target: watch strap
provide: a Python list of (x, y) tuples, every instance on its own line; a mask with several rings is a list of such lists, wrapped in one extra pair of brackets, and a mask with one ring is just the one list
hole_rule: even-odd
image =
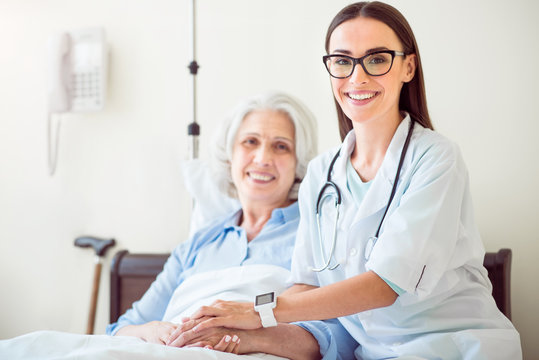
[(258, 310), (262, 325), (264, 328), (277, 326), (277, 322), (273, 312), (273, 309), (270, 307), (263, 307)]

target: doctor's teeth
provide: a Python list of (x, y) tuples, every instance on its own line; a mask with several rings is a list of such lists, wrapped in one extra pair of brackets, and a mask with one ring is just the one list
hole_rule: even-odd
[(376, 94), (377, 93), (359, 94), (353, 94), (349, 93), (348, 96), (353, 99), (356, 100), (362, 100), (369, 99), (375, 96)]
[(273, 178), (270, 176), (259, 174), (250, 173), (250, 177), (256, 180), (267, 181), (271, 180)]

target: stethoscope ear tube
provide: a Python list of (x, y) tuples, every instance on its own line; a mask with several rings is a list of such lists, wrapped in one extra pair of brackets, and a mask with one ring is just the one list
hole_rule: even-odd
[[(340, 264), (338, 263), (330, 267), (331, 259), (333, 258), (336, 246), (337, 234), (337, 229), (340, 211), (340, 206), (342, 202), (342, 196), (339, 188), (331, 179), (331, 175), (335, 163), (340, 154), (340, 148), (333, 158), (328, 169), (327, 178), (318, 195), (316, 206), (316, 215), (318, 231), (318, 237), (321, 253), (325, 264), (320, 268), (312, 268), (311, 270), (315, 272), (320, 272), (327, 269), (332, 270), (336, 269)], [(332, 244), (328, 260), (325, 257), (321, 228), (321, 204), (324, 198), (334, 196), (335, 197), (336, 217), (334, 225)], [(390, 196), (383, 215), (381, 219), (375, 235), (371, 237), (369, 237), (364, 256), (366, 261), (370, 258), (370, 255), (377, 241), (382, 225), (395, 194), (400, 175), (401, 170), (409, 145), (413, 131), (415, 121), (411, 119), (406, 139), (402, 149), (397, 169)], [(328, 188), (334, 188), (335, 194), (324, 194)]]
[(401, 170), (409, 145), (413, 131), (415, 121), (411, 118), (407, 136), (401, 152), (398, 166), (393, 184), (391, 193), (383, 215), (380, 221), (378, 228), (374, 237), (374, 243), (377, 241), (382, 225), (391, 203), (396, 192), (397, 185), (400, 175)]

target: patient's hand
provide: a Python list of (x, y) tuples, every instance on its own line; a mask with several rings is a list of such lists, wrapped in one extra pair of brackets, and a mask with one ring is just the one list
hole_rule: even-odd
[[(191, 347), (202, 347), (220, 351), (238, 354), (240, 353), (240, 338), (235, 332), (235, 329), (219, 328), (213, 328), (205, 330), (206, 331), (196, 333), (192, 332), (186, 332), (187, 336), (178, 338), (177, 341), (172, 343), (171, 346), (176, 346)], [(246, 351), (242, 351), (243, 354)]]
[(151, 343), (162, 344), (166, 344), (167, 340), (170, 336), (170, 334), (174, 332), (179, 325), (168, 322), (158, 321), (153, 321), (145, 324), (139, 325), (128, 325), (120, 329), (115, 335), (118, 336), (132, 336), (137, 337), (147, 342)]
[[(192, 320), (189, 318), (184, 318), (182, 324), (177, 324), (175, 330), (171, 332), (168, 338), (165, 343), (169, 346), (182, 347), (190, 342), (200, 335), (191, 330), (193, 327), (206, 320), (210, 317), (203, 317), (203, 318)], [(219, 341), (223, 336), (220, 336), (218, 340)]]

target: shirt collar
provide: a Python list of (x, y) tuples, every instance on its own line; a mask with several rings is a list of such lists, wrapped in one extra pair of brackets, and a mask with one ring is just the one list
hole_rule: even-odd
[(272, 211), (272, 215), (270, 220), (279, 221), (282, 223), (286, 223), (293, 220), (297, 219), (299, 217), (299, 213), (298, 202), (296, 201), (290, 205), (286, 207), (282, 208), (277, 208)]
[[(383, 177), (392, 182), (392, 175), (396, 169), (397, 163), (392, 166), (384, 166), (390, 156), (386, 155), (388, 154), (398, 154), (400, 157), (400, 152), (405, 141), (411, 119), (409, 114), (407, 112), (403, 112), (405, 116), (398, 126), (389, 145), (387, 152), (381, 167), (380, 168)], [(339, 157), (343, 159), (338, 159), (341, 163), (338, 167), (342, 171), (346, 171), (346, 163), (354, 149), (356, 140), (353, 128), (346, 136), (341, 146), (341, 155), (346, 155)], [(394, 159), (390, 159), (391, 162)], [(336, 164), (335, 168), (337, 168)]]

